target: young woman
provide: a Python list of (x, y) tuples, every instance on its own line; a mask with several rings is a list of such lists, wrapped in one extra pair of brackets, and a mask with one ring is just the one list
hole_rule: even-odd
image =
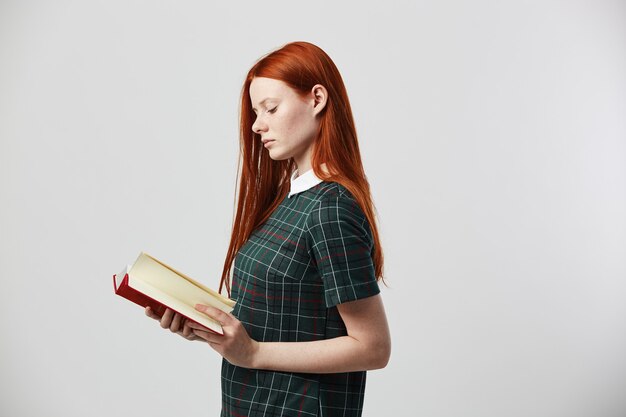
[(160, 318), (146, 308), (146, 314), (160, 321), (161, 326), (192, 340), (205, 342), (222, 356), (222, 416), (360, 416), (363, 405), (366, 371), (386, 367), (390, 354), (390, 336), (378, 283), (382, 279), (383, 257), (368, 183), (362, 165), (351, 108), (341, 76), (331, 58), (317, 46), (306, 42), (293, 42), (263, 57), (249, 71), (242, 89), (240, 121), (241, 156), (238, 202), (232, 235), (220, 284), (237, 303), (231, 315), (203, 304), (195, 307), (223, 324), (224, 335), (217, 335), (169, 310)]

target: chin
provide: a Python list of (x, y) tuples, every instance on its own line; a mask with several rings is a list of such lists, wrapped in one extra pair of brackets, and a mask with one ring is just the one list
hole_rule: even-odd
[(290, 157), (290, 156), (283, 153), (277, 152), (272, 152), (272, 150), (269, 150), (269, 155), (272, 160), (280, 161), (282, 160), (289, 159)]

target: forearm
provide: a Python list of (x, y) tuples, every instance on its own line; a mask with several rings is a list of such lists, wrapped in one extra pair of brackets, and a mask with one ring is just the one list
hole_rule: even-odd
[(252, 360), (252, 368), (290, 372), (313, 373), (335, 373), (378, 369), (386, 366), (389, 355), (385, 346), (368, 345), (350, 336), (343, 336), (337, 338), (307, 342), (260, 342)]
[(222, 324), (224, 335), (217, 335), (200, 325), (190, 321), (186, 325), (193, 329), (193, 333), (200, 337), (232, 364), (248, 368), (303, 373), (336, 373), (377, 369), (385, 367), (390, 357), (391, 343), (386, 317), (379, 295), (358, 300), (339, 304), (337, 308), (346, 326), (347, 336), (308, 342), (259, 342), (250, 338), (241, 321), (231, 314), (222, 311), (214, 307), (198, 304), (195, 308)]

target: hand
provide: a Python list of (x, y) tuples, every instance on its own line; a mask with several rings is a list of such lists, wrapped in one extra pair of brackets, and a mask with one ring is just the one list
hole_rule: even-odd
[(165, 311), (162, 317), (160, 317), (149, 307), (145, 307), (145, 313), (146, 315), (160, 322), (161, 327), (166, 329), (169, 328), (171, 332), (176, 333), (188, 340), (192, 340), (205, 341), (193, 333), (193, 329), (189, 325), (191, 322), (181, 315), (168, 308)]
[(255, 363), (255, 356), (258, 352), (260, 343), (250, 338), (241, 322), (236, 317), (231, 314), (210, 306), (198, 304), (194, 307), (199, 311), (207, 315), (222, 324), (223, 335), (219, 335), (194, 322), (190, 322), (186, 324), (192, 329), (193, 334), (203, 339), (216, 351), (232, 364), (238, 366), (249, 368), (253, 368)]

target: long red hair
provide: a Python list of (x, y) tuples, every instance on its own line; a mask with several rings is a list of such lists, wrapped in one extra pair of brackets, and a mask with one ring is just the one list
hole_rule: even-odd
[[(367, 218), (374, 238), (373, 259), (377, 280), (383, 279), (383, 257), (370, 189), (362, 164), (351, 107), (341, 75), (332, 60), (322, 49), (308, 42), (292, 42), (264, 56), (256, 62), (247, 75), (241, 91), (240, 126), (240, 157), (239, 161), (237, 205), (230, 242), (223, 269), (219, 291), (225, 286), (230, 297), (230, 273), (236, 254), (255, 229), (265, 221), (289, 192), (291, 172), (296, 168), (293, 160), (272, 160), (262, 144), (260, 135), (253, 132), (252, 127), (256, 117), (253, 111), (249, 93), (250, 85), (254, 77), (264, 77), (283, 81), (302, 96), (310, 92), (314, 85), (321, 84), (327, 89), (328, 95), (326, 106), (322, 109), (318, 135), (314, 143), (311, 164), (314, 172), (320, 179), (340, 183), (353, 195)], [(326, 170), (320, 168), (324, 162)]]

